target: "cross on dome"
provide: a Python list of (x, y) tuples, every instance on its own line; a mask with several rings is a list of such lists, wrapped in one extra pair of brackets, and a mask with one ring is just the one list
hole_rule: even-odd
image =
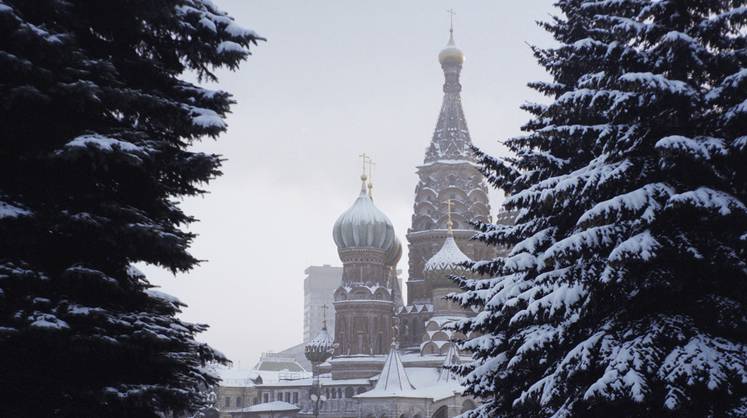
[(325, 304), (323, 304), (320, 308), (322, 311), (323, 319), (322, 324), (322, 328), (325, 329), (327, 328), (326, 311), (327, 313), (328, 306)]
[(453, 9), (449, 9), (446, 11), (450, 16), (450, 32), (453, 36), (453, 18), (456, 14), (454, 10)]
[(367, 162), (368, 168), (368, 185), (367, 183), (369, 197), (373, 200), (372, 189), (373, 189), (372, 178), (373, 167), (377, 164), (369, 157)]
[(447, 214), (448, 218), (447, 223), (447, 227), (449, 235), (453, 235), (453, 231), (452, 210), (452, 199), (448, 199), (446, 203), (447, 203)]
[(370, 156), (368, 155), (365, 152), (361, 154), (360, 153), (359, 157), (362, 161), (362, 166), (361, 179), (365, 184), (366, 178), (367, 180), (366, 171), (366, 166), (368, 162), (369, 160), (370, 162)]

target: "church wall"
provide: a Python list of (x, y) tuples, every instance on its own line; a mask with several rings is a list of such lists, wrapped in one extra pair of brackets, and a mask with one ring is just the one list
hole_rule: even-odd
[(334, 355), (354, 355), (358, 354), (369, 355), (380, 355), (388, 352), (392, 336), (393, 302), (386, 300), (339, 300), (335, 302), (336, 318), (335, 342), (339, 344)]

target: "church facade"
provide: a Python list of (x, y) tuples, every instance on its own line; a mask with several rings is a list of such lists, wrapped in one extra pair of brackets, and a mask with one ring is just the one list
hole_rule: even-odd
[[(405, 236), (409, 255), (407, 300), (403, 299), (396, 269), (404, 248), (390, 219), (374, 204), (365, 172), (361, 177), (361, 188), (351, 207), (340, 215), (333, 227), (333, 237), (342, 266), (342, 280), (332, 294), (335, 329), (328, 331), (326, 323), (317, 336), (307, 343), (306, 351), (313, 365), (313, 376), (305, 375), (293, 379), (265, 378), (259, 372), (256, 378), (242, 381), (250, 390), (223, 387), (218, 394), (221, 417), (242, 416), (242, 408), (227, 406), (241, 404), (245, 409), (280, 401), (298, 405), (298, 416), (319, 416), (331, 418), (443, 418), (454, 417), (475, 407), (477, 401), (466, 396), (456, 377), (448, 368), (466, 359), (469, 353), (460, 353), (454, 341), (470, 337), (450, 329), (450, 324), (474, 313), (443, 299), (459, 289), (448, 277), (453, 274), (465, 275), (464, 262), (493, 258), (494, 250), (470, 239), (474, 234), (470, 221), (489, 221), (490, 213), (487, 186), (472, 154), (472, 144), (461, 101), (460, 75), (465, 55), (455, 46), (452, 30), (449, 41), (438, 57), (444, 74), (443, 102), (436, 126), (422, 165), (417, 168), (418, 180), (411, 224)], [(249, 393), (249, 399), (229, 399), (237, 393)]]

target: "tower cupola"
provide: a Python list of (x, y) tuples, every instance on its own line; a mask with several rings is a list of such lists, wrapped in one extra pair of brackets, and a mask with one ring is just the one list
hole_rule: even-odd
[(450, 35), (449, 40), (446, 47), (439, 52), (438, 59), (442, 66), (453, 65), (462, 65), (465, 60), (465, 56), (463, 52), (456, 46), (453, 35), (453, 27), (450, 31)]

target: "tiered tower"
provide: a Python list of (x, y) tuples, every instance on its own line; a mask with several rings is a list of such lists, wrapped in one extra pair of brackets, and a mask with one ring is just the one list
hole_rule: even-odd
[(473, 220), (488, 221), (490, 212), (487, 187), (483, 175), (479, 172), (471, 149), (472, 143), (462, 107), (460, 74), (465, 57), (462, 51), (455, 45), (452, 28), (447, 46), (440, 52), (438, 57), (445, 76), (443, 103), (431, 142), (427, 148), (424, 163), (416, 169), (419, 179), (415, 192), (415, 201), (411, 227), (407, 234), (409, 257), (408, 305), (432, 304), (432, 295), (426, 283), (424, 271), (425, 264), (441, 247), (448, 236), (447, 225), (448, 216), (447, 201), (453, 202), (452, 217), (454, 223), (453, 238), (460, 249), (473, 260), (490, 259), (495, 253), (491, 248), (470, 239), (476, 232), (468, 223)]

